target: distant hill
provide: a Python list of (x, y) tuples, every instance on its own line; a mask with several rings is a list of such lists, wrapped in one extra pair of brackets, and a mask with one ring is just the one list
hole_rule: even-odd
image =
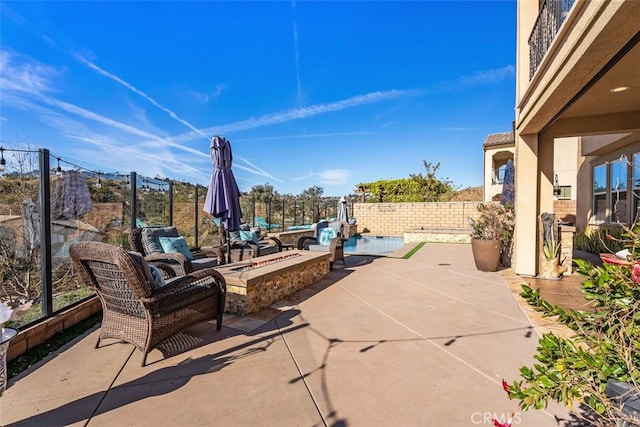
[(455, 192), (450, 200), (453, 201), (482, 201), (484, 196), (483, 186), (478, 186), (476, 187), (469, 187)]

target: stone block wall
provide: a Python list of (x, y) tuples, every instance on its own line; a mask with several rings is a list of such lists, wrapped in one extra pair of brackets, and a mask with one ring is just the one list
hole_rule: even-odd
[(576, 200), (554, 200), (554, 212), (558, 220), (574, 224), (576, 223)]
[(388, 236), (403, 236), (405, 231), (414, 230), (433, 230), (470, 231), (468, 219), (477, 217), (477, 205), (482, 201), (467, 201), (463, 202), (437, 202), (415, 203), (355, 203), (353, 209), (353, 216), (357, 221), (359, 233), (369, 233)]
[(275, 271), (258, 275), (245, 284), (226, 276), (227, 284), (227, 294), (225, 304), (225, 312), (242, 316), (255, 312), (285, 298), (290, 295), (309, 286), (325, 277), (329, 274), (329, 261), (330, 255), (319, 253), (313, 260), (282, 267)]

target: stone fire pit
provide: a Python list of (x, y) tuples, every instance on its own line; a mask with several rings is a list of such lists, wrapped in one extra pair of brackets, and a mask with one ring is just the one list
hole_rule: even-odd
[(316, 282), (329, 274), (329, 262), (330, 254), (322, 252), (293, 250), (262, 256), (251, 260), (227, 264), (215, 268), (224, 276), (227, 286), (227, 294), (225, 306), (225, 312), (242, 316), (262, 309)]

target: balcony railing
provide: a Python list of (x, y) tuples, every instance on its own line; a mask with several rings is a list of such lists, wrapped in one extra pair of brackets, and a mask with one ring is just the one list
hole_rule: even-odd
[(575, 0), (544, 0), (532, 32), (529, 38), (530, 60), (530, 80), (532, 79), (566, 17)]

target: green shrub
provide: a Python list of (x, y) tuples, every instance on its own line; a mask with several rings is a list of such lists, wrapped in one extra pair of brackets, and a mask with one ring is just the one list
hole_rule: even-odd
[[(550, 401), (555, 401), (565, 406), (581, 419), (584, 415), (575, 409), (578, 403), (587, 407), (590, 426), (639, 425), (621, 410), (619, 403), (606, 396), (606, 385), (608, 380), (624, 381), (639, 391), (640, 379), (640, 264), (634, 266), (605, 264), (598, 268), (583, 260), (576, 260), (579, 272), (587, 277), (582, 286), (582, 292), (592, 305), (590, 311), (565, 310), (544, 300), (538, 292), (525, 285), (522, 295), (530, 305), (546, 317), (557, 316), (558, 321), (566, 325), (575, 332), (569, 340), (547, 332), (540, 340), (533, 367), (523, 366), (520, 370), (523, 380), (504, 385), (511, 398), (519, 400), (519, 409), (544, 409)], [(607, 239), (630, 249), (633, 260), (640, 262), (640, 230), (623, 229), (619, 240), (610, 235)], [(589, 238), (592, 244), (596, 239)]]
[[(580, 250), (594, 254), (605, 253), (614, 253), (624, 249), (625, 245), (621, 240), (623, 240), (625, 231), (622, 227), (611, 226), (598, 229), (589, 229), (576, 233), (574, 241), (574, 248)], [(612, 238), (606, 237), (611, 236)]]

